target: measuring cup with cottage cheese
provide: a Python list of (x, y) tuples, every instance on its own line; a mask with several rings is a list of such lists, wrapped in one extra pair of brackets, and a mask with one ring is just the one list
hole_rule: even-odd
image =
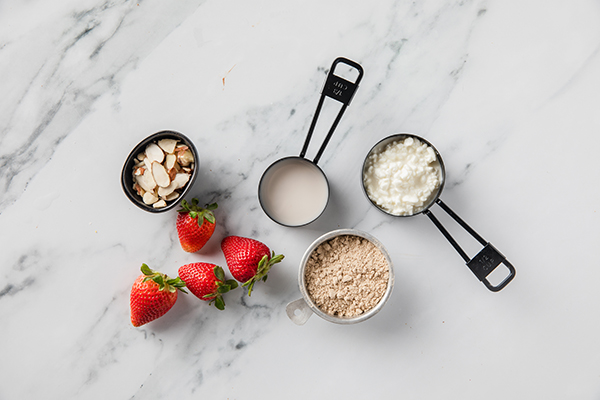
[[(444, 164), (440, 154), (434, 146), (422, 137), (408, 133), (401, 133), (387, 137), (376, 144), (369, 152), (364, 160), (361, 177), (363, 190), (371, 203), (382, 212), (395, 217), (409, 217), (423, 213), (427, 215), (465, 261), (468, 267), (489, 290), (496, 292), (504, 288), (514, 277), (516, 273), (514, 268), (499, 251), (477, 233), (440, 199), (446, 176)], [(478, 254), (471, 259), (429, 209), (436, 203), (484, 247)], [(498, 284), (491, 283), (488, 277), (500, 264), (504, 264), (508, 272)]]
[(369, 199), (380, 209), (389, 214), (396, 216), (411, 216), (425, 211), (437, 198), (443, 186), (445, 174), (441, 158), (430, 144), (422, 139), (412, 136), (394, 136), (379, 143), (368, 155), (363, 166), (363, 186)]

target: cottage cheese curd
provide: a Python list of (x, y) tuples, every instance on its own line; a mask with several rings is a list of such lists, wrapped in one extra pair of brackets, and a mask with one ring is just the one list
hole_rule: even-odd
[(433, 148), (413, 137), (407, 137), (392, 142), (371, 152), (367, 158), (363, 172), (363, 181), (368, 197), (379, 207), (392, 215), (412, 215), (425, 209), (436, 195), (441, 183), (441, 168)]

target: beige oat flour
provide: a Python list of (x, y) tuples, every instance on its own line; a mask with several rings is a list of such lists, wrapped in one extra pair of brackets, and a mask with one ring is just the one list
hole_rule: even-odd
[(382, 252), (370, 241), (362, 237), (351, 235), (345, 235), (336, 237), (319, 245), (311, 254), (305, 268), (305, 275), (306, 287), (309, 295), (317, 307), (327, 314), (339, 317), (356, 317), (368, 311), (376, 306), (385, 294), (388, 285), (389, 275), (389, 269), (387, 261)]

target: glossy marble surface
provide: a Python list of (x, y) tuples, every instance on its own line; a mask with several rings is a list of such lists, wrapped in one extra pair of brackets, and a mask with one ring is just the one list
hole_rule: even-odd
[[(184, 2), (71, 0), (52, 2), (0, 2), (0, 313), (0, 399), (170, 399), (174, 398), (283, 399), (327, 398), (596, 399), (600, 398), (600, 268), (595, 251), (600, 241), (598, 154), (600, 137), (600, 4), (596, 1), (351, 1), (193, 0)], [(503, 253), (517, 269), (517, 278), (499, 293), (489, 292), (477, 279), (425, 215), (399, 219), (383, 215), (366, 201), (360, 186), (360, 167), (371, 145), (396, 132), (412, 132), (430, 140), (443, 155), (448, 179), (441, 199)], [(363, 323), (346, 326), (332, 324), (313, 315), (304, 326), (295, 326), (286, 316), (285, 305), (301, 296), (297, 283), (298, 264), (306, 248), (322, 234), (337, 228), (354, 228), (371, 233), (387, 247), (394, 263), (396, 285), (383, 311)], [(319, 220), (303, 228), (286, 228), (271, 222), (258, 205), (257, 184), (264, 170), (277, 159), (299, 153), (331, 61), (340, 55), (361, 63), (366, 75), (319, 164), (330, 180), (332, 194), (328, 208)], [(120, 169), (131, 148), (148, 135), (165, 128), (180, 131), (192, 139), (201, 154), (201, 171), (191, 194), (204, 202), (218, 202), (218, 227), (207, 247), (195, 255), (181, 251), (174, 227), (175, 211), (152, 216), (131, 205), (119, 186)], [(230, 295), (223, 313), (188, 294), (163, 318), (137, 329), (129, 323), (129, 291), (142, 262), (173, 276), (179, 266), (196, 260), (225, 264), (218, 243), (228, 234), (255, 237), (286, 257), (248, 299), (241, 290)], [(480, 249), (436, 207), (432, 209), (471, 255)], [(337, 106), (327, 102), (313, 142), (318, 145)]]

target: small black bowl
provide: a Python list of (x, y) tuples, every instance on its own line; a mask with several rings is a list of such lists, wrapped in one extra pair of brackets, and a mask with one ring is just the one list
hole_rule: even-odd
[[(190, 139), (178, 132), (166, 130), (152, 134), (136, 145), (127, 158), (121, 173), (121, 185), (125, 194), (133, 204), (145, 211), (153, 213), (160, 213), (168, 211), (178, 205), (193, 185), (196, 178), (199, 165), (199, 158), (197, 149)], [(174, 139), (180, 141), (190, 149), (194, 157), (194, 167), (191, 177), (177, 199), (167, 202), (167, 206), (160, 208), (155, 208), (151, 205), (145, 204), (142, 199), (133, 188), (134, 180), (132, 172), (135, 164), (137, 155), (144, 152), (147, 145), (162, 139)]]

